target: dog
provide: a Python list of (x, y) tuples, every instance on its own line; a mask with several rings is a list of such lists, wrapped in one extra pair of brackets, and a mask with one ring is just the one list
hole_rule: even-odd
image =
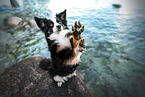
[[(57, 83), (58, 87), (61, 87), (62, 83), (63, 83), (73, 76), (76, 76), (76, 70), (78, 66), (79, 66), (81, 61), (80, 60), (80, 56), (81, 56), (83, 51), (85, 47), (85, 44), (84, 39), (78, 39), (76, 45), (74, 39), (75, 34), (70, 31), (69, 30), (67, 26), (66, 14), (66, 10), (64, 10), (64, 11), (58, 14), (55, 15), (57, 16), (52, 19), (42, 18), (34, 17), (36, 22), (36, 23), (41, 30), (43, 32), (44, 32), (46, 40), (48, 44), (49, 50), (51, 54), (52, 64), (52, 68), (49, 69), (51, 72), (53, 76), (53, 80)], [(79, 28), (77, 25), (75, 26)]]

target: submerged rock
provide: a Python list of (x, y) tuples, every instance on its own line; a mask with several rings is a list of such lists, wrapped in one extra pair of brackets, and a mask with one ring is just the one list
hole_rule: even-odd
[(63, 87), (58, 87), (57, 85), (52, 79), (50, 75), (50, 72), (46, 69), (46, 65), (47, 67), (49, 63), (50, 65), (50, 60), (39, 58), (29, 58), (14, 65), (7, 70), (1, 75), (0, 84), (0, 97), (94, 97), (82, 80), (79, 76), (69, 79), (66, 83), (61, 86)]
[(19, 7), (23, 5), (23, 0), (10, 0), (11, 6), (14, 7)]
[(10, 17), (6, 17), (4, 20), (4, 25), (7, 27), (17, 28), (22, 26), (23, 24), (22, 19), (20, 17), (14, 16), (8, 16)]
[(27, 22), (27, 20), (25, 23), (23, 19), (22, 21), (22, 18), (15, 16), (9, 16), (5, 18), (3, 22), (5, 27), (8, 28), (14, 28), (15, 29), (22, 28), (26, 29), (27, 28), (33, 28), (37, 27), (35, 21), (33, 20), (32, 19)]
[(16, 7), (14, 8), (18, 7), (23, 6), (23, 0), (0, 0), (0, 6), (5, 5), (5, 6)]
[(113, 4), (112, 6), (116, 8), (121, 8), (121, 5), (119, 4)]

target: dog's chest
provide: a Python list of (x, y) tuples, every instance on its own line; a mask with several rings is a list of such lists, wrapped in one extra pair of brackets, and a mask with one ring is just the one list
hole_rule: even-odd
[(66, 47), (70, 47), (71, 45), (68, 37), (66, 36), (69, 32), (69, 30), (63, 30), (59, 32), (55, 32), (51, 34), (48, 38), (51, 40), (52, 40), (56, 43), (58, 43), (56, 44), (62, 48), (63, 46), (63, 48)]

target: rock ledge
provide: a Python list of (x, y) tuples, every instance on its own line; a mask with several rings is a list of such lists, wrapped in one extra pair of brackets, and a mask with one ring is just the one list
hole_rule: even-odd
[(50, 63), (50, 61), (49, 59), (37, 58), (29, 58), (27, 59), (22, 61), (14, 65), (7, 70), (1, 75), (0, 82), (0, 97), (94, 97), (90, 91), (86, 86), (82, 80), (79, 76), (71, 78), (64, 84), (63, 84), (61, 88), (57, 87), (56, 83), (53, 81), (48, 70), (43, 70), (46, 68), (42, 68)]

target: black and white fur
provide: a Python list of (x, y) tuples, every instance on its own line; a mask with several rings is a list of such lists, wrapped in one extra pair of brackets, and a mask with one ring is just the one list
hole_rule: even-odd
[(64, 11), (58, 14), (56, 14), (56, 17), (52, 19), (41, 18), (35, 17), (35, 20), (39, 28), (44, 32), (45, 36), (46, 39), (49, 47), (49, 49), (51, 53), (52, 62), (52, 66), (51, 70), (53, 75), (53, 79), (56, 81), (58, 86), (61, 87), (62, 83), (63, 83), (73, 76), (76, 76), (76, 70), (79, 65), (80, 61), (80, 57), (82, 53), (79, 50), (80, 45), (78, 43), (77, 49), (76, 47), (75, 52), (76, 56), (73, 55), (73, 40), (71, 39), (69, 39), (69, 35), (72, 35), (72, 33), (68, 30), (66, 18), (66, 10), (64, 10)]

